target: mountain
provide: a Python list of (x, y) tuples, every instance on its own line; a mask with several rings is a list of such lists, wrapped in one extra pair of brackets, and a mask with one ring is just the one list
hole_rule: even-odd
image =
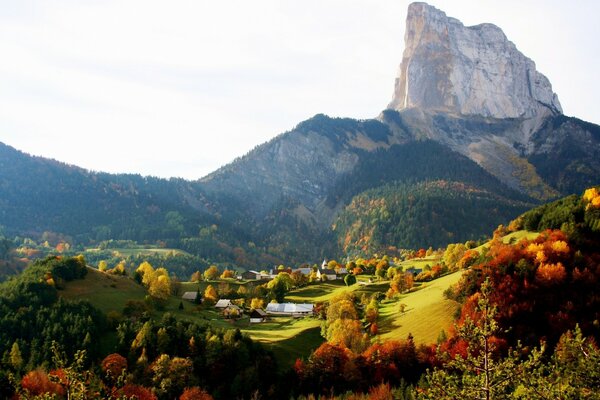
[[(600, 127), (565, 115), (548, 79), (536, 70), (534, 62), (521, 53), (496, 25), (486, 24), (468, 27), (423, 2), (409, 5), (404, 51), (391, 103), (375, 119), (359, 120), (316, 115), (198, 181), (96, 173), (37, 157), (31, 157), (7, 146), (0, 146), (0, 223), (9, 234), (41, 235), (45, 230), (60, 233), (81, 244), (111, 238), (162, 241), (213, 261), (230, 261), (242, 266), (311, 261), (345, 255), (351, 243), (354, 252), (361, 249), (360, 238), (376, 238), (364, 248), (428, 246), (432, 234), (437, 245), (477, 238), (536, 203), (583, 190), (600, 181)], [(392, 207), (388, 221), (367, 217), (371, 202)], [(453, 213), (464, 216), (459, 225)], [(381, 232), (374, 236), (364, 232)]]

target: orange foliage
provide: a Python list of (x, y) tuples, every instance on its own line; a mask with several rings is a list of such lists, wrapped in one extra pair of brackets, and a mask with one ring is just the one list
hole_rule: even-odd
[(536, 279), (542, 283), (549, 284), (554, 284), (561, 283), (566, 277), (566, 271), (563, 265), (560, 262), (556, 264), (543, 264), (539, 266), (536, 272)]
[(369, 390), (369, 400), (393, 400), (394, 398), (390, 387), (388, 383), (383, 383), (378, 386), (374, 387)]
[(29, 392), (29, 394), (35, 396), (45, 394), (55, 394), (59, 396), (64, 396), (64, 390), (62, 386), (57, 383), (51, 382), (48, 375), (42, 369), (37, 369), (30, 372), (23, 377), (21, 381), (21, 387), (25, 390)]
[(233, 270), (225, 269), (227, 270), (224, 270), (220, 277), (223, 279), (234, 278), (235, 276), (235, 274)]
[(363, 270), (359, 267), (355, 267), (352, 271), (353, 274), (355, 275), (359, 275), (363, 273)]
[(191, 388), (186, 388), (182, 394), (179, 398), (179, 400), (213, 400), (212, 396), (202, 389), (198, 387), (193, 387)]

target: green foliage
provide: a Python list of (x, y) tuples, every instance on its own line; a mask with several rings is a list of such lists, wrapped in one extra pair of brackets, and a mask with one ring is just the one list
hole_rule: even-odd
[(379, 188), (367, 191), (353, 198), (352, 202), (343, 210), (334, 222), (335, 231), (340, 245), (347, 254), (366, 254), (384, 251), (391, 245), (400, 248), (419, 248), (431, 246), (438, 247), (444, 246), (450, 242), (475, 240), (488, 233), (499, 224), (514, 217), (527, 208), (527, 204), (507, 199), (493, 193), (455, 182), (435, 181), (412, 185), (402, 184), (387, 185)]
[[(0, 286), (0, 354), (11, 352), (13, 356), (13, 362), (17, 363), (20, 354), (22, 365), (31, 368), (35, 366), (49, 363), (52, 357), (50, 342), (55, 341), (71, 355), (78, 350), (86, 349), (93, 355), (97, 354), (98, 348), (92, 345), (105, 329), (105, 318), (87, 302), (70, 302), (58, 298), (56, 287), (47, 282), (54, 278), (71, 279), (84, 275), (81, 258), (49, 258), (33, 264), (21, 275), (6, 282)], [(18, 342), (18, 353), (15, 346)]]

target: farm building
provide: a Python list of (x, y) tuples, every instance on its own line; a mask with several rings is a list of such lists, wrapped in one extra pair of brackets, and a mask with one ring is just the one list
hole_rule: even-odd
[(198, 292), (196, 291), (190, 291), (188, 292), (184, 292), (182, 296), (183, 301), (184, 300), (187, 300), (193, 302), (195, 302), (198, 295)]
[(222, 313), (225, 318), (239, 318), (243, 313), (242, 309), (236, 305), (232, 304), (230, 304), (230, 305), (223, 309)]
[(337, 279), (337, 275), (334, 269), (319, 269), (317, 272), (317, 277), (318, 279), (335, 280)]
[(233, 304), (230, 299), (219, 299), (215, 305), (215, 308), (220, 309), (224, 309)]
[(256, 271), (251, 271), (253, 270), (249, 271), (246, 271), (241, 274), (241, 279), (248, 280), (258, 280), (263, 279), (263, 277), (261, 273)]
[(255, 309), (251, 311), (250, 316), (250, 323), (258, 323), (266, 321), (268, 317), (268, 315), (264, 310), (260, 309)]
[(313, 314), (314, 305), (306, 303), (301, 304), (289, 303), (269, 303), (266, 308), (267, 314), (277, 316), (290, 316), (297, 317), (309, 315)]

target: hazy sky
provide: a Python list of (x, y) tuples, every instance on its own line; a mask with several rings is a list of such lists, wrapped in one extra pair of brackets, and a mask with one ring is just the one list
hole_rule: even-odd
[[(0, 141), (34, 155), (41, 155), (94, 170), (197, 179), (319, 112), (339, 117), (370, 118), (376, 116), (391, 99), (397, 69), (401, 60), (406, 12), (409, 1), (376, 0), (168, 1), (89, 0), (15, 1), (0, 0)], [(429, 2), (469, 26), (488, 21), (501, 27), (517, 48), (536, 62), (538, 70), (549, 78), (566, 114), (600, 124), (600, 0), (506, 0), (434, 1)]]

